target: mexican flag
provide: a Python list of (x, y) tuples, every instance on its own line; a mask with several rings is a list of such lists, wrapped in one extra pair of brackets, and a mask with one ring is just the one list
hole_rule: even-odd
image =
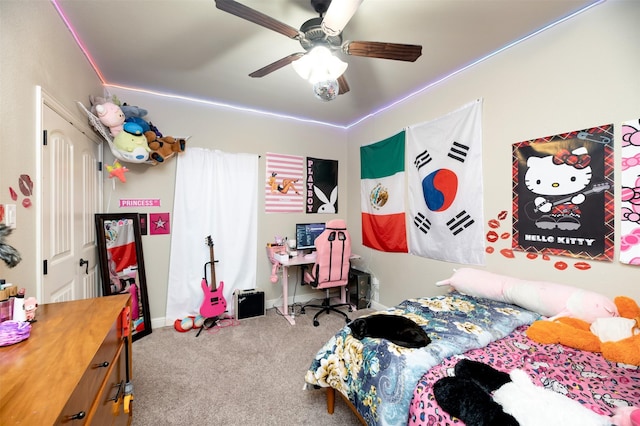
[(134, 229), (132, 221), (127, 219), (116, 220), (105, 223), (105, 232), (106, 248), (110, 259), (113, 263), (114, 272), (119, 273), (131, 266), (137, 265)]
[(363, 244), (368, 247), (385, 252), (408, 252), (405, 212), (405, 132), (403, 131), (395, 135), (379, 142), (360, 147), (361, 169), (361, 198), (362, 232)]

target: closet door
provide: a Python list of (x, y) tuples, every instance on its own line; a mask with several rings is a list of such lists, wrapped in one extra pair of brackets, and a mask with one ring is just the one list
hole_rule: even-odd
[(57, 302), (89, 298), (99, 296), (99, 286), (94, 215), (101, 206), (101, 173), (99, 169), (101, 158), (101, 146), (63, 117), (64, 112), (55, 107), (55, 103), (44, 101), (42, 111), (43, 134), (42, 153), (42, 248), (43, 270), (41, 294), (41, 303)]

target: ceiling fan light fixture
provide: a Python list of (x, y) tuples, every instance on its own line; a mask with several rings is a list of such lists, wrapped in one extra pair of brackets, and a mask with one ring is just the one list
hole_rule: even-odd
[(313, 64), (311, 59), (307, 53), (305, 55), (298, 59), (292, 62), (291, 64), (293, 68), (300, 77), (305, 80), (308, 80), (312, 70)]
[(320, 80), (313, 84), (313, 92), (316, 97), (317, 98), (323, 101), (330, 101), (334, 99), (338, 96), (340, 87), (338, 81), (335, 79)]
[(346, 25), (353, 16), (363, 0), (333, 0), (330, 5), (324, 18), (321, 25), (322, 30), (329, 36), (336, 36), (340, 34)]
[(323, 101), (330, 101), (336, 98), (339, 93), (340, 86), (337, 80), (347, 69), (348, 63), (344, 62), (332, 54), (331, 50), (325, 46), (321, 45), (315, 47), (301, 58), (291, 63), (298, 75), (312, 84), (314, 96)]
[(339, 77), (346, 71), (348, 64), (335, 56), (331, 52), (326, 46), (316, 46), (309, 52), (299, 59), (292, 62), (292, 66), (301, 78), (308, 80), (311, 84), (328, 79), (335, 80)]

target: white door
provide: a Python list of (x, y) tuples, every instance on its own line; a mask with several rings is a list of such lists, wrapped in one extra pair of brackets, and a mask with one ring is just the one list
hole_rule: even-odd
[(44, 101), (42, 107), (43, 138), (42, 149), (42, 238), (41, 242), (43, 265), (40, 296), (42, 303), (60, 302), (100, 296), (99, 283), (99, 268), (96, 263), (97, 256), (94, 215), (101, 206), (101, 173), (99, 169), (101, 158), (101, 147), (62, 116), (64, 112), (49, 106), (56, 103)]

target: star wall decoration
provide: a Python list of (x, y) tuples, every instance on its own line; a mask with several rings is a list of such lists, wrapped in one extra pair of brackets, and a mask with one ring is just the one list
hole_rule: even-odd
[(149, 219), (150, 235), (165, 234), (170, 234), (170, 213), (149, 213)]

